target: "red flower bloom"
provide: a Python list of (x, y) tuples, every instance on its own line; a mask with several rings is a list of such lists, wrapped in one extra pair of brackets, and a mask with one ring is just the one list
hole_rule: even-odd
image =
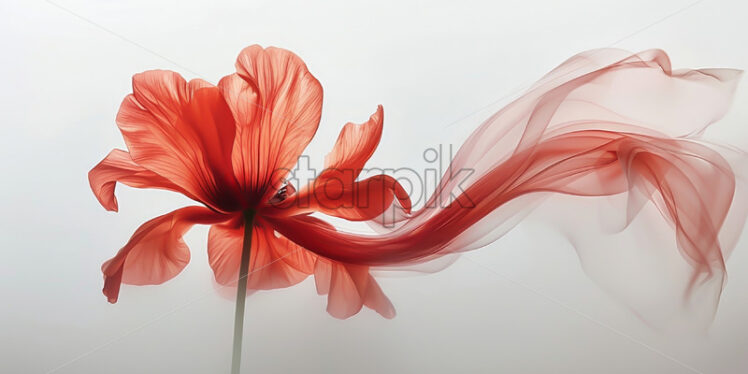
[[(264, 49), (255, 45), (242, 50), (236, 62), (237, 73), (225, 77), (215, 86), (199, 78), (188, 82), (175, 72), (158, 70), (144, 72), (133, 77), (133, 92), (124, 99), (117, 117), (117, 122), (130, 152), (115, 149), (89, 172), (90, 184), (97, 198), (106, 209), (116, 211), (118, 207), (114, 192), (116, 182), (139, 188), (160, 188), (178, 192), (204, 205), (183, 208), (153, 219), (142, 225), (119, 252), (102, 266), (105, 282), (103, 292), (112, 304), (117, 301), (121, 283), (140, 285), (160, 284), (176, 276), (189, 263), (190, 253), (181, 236), (194, 224), (212, 224), (208, 240), (209, 261), (218, 284), (235, 285), (239, 274), (246, 212), (253, 212), (252, 242), (248, 281), (248, 290), (284, 288), (295, 284), (314, 274), (319, 294), (328, 294), (328, 310), (334, 317), (345, 318), (358, 312), (364, 304), (387, 318), (394, 317), (394, 308), (365, 266), (346, 264), (324, 258), (306, 250), (278, 233), (266, 216), (307, 216), (312, 210), (351, 220), (369, 220), (381, 214), (396, 199), (407, 211), (411, 204), (406, 193), (393, 178), (383, 175), (357, 181), (358, 174), (377, 146), (381, 136), (383, 115), (382, 106), (363, 124), (346, 124), (326, 162), (327, 168), (312, 185), (296, 192), (293, 186), (283, 184), (284, 179), (316, 132), (320, 120), (323, 89), (300, 58), (286, 50), (274, 48)], [(354, 197), (368, 204), (352, 204)]]
[[(291, 286), (314, 273), (319, 294), (328, 294), (328, 311), (339, 319), (354, 315), (364, 304), (386, 317), (394, 316), (394, 308), (369, 273), (369, 266), (405, 266), (484, 246), (508, 230), (533, 201), (549, 195), (577, 195), (600, 203), (599, 213), (622, 214), (614, 240), (602, 243), (598, 218), (580, 208), (560, 213), (573, 218), (557, 224), (572, 238), (586, 270), (643, 315), (651, 313), (666, 322), (685, 312), (705, 321), (714, 315), (725, 277), (725, 256), (734, 247), (747, 216), (743, 179), (745, 155), (700, 140), (700, 134), (727, 111), (741, 72), (729, 69), (672, 70), (666, 53), (657, 49), (634, 54), (618, 50), (589, 51), (572, 57), (542, 78), (523, 95), (488, 118), (466, 140), (422, 209), (411, 212), (409, 197), (393, 178), (381, 175), (358, 181), (360, 171), (376, 148), (382, 131), (382, 107), (363, 125), (346, 124), (326, 162), (327, 169), (312, 184), (297, 191), (282, 181), (314, 134), (320, 118), (322, 88), (298, 57), (284, 50), (252, 46), (239, 55), (236, 74), (225, 77), (215, 86), (201, 80), (185, 81), (176, 73), (155, 70), (134, 76), (133, 93), (124, 100), (117, 120), (130, 152), (115, 150), (90, 172), (91, 187), (104, 207), (115, 211), (114, 183), (174, 190), (206, 205), (181, 209), (144, 223), (114, 258), (104, 264), (105, 295), (115, 303), (121, 283), (159, 284), (179, 274), (190, 258), (181, 236), (194, 224), (212, 224), (207, 251), (218, 283), (229, 285), (238, 279), (245, 233), (252, 237), (248, 289), (268, 289)], [(374, 236), (342, 232), (308, 214), (315, 211), (350, 220), (370, 221), (397, 205), (406, 213), (386, 216), (395, 228)], [(471, 171), (465, 180), (452, 177), (463, 169)], [(664, 224), (674, 229), (672, 233), (660, 233)]]

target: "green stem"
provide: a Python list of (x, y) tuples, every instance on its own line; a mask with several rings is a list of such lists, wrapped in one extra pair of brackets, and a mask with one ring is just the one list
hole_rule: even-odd
[(255, 213), (252, 209), (244, 212), (244, 236), (243, 243), (237, 288), (237, 294), (235, 314), (233, 347), (232, 364), (231, 374), (240, 374), (243, 331), (245, 304), (250, 260), (252, 233)]

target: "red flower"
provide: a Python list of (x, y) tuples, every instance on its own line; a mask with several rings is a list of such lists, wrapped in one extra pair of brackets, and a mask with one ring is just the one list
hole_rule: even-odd
[[(656, 314), (659, 321), (671, 321), (682, 309), (696, 317), (713, 317), (725, 277), (725, 255), (734, 247), (748, 214), (742, 201), (745, 191), (742, 177), (745, 155), (702, 141), (700, 134), (727, 111), (741, 72), (729, 69), (672, 70), (666, 53), (656, 49), (633, 54), (618, 50), (587, 51), (571, 58), (542, 78), (524, 94), (488, 118), (464, 141), (435, 190), (421, 209), (411, 212), (409, 197), (393, 178), (382, 175), (358, 181), (359, 172), (376, 148), (382, 131), (382, 107), (363, 125), (346, 124), (326, 162), (327, 169), (312, 184), (297, 191), (282, 181), (314, 134), (320, 118), (322, 89), (298, 57), (284, 50), (253, 46), (242, 51), (237, 62), (238, 73), (223, 78), (216, 87), (202, 80), (185, 81), (176, 73), (155, 70), (134, 76), (133, 93), (125, 99), (117, 119), (130, 152), (115, 150), (89, 173), (93, 190), (106, 209), (115, 210), (114, 183), (174, 190), (206, 205), (181, 209), (144, 223), (114, 258), (104, 264), (105, 294), (115, 303), (121, 283), (159, 284), (179, 274), (190, 258), (181, 236), (194, 224), (212, 224), (207, 251), (218, 283), (233, 284), (238, 278), (245, 232), (252, 237), (248, 289), (268, 289), (291, 286), (314, 273), (319, 294), (328, 294), (328, 312), (341, 319), (353, 315), (365, 305), (390, 318), (394, 308), (369, 273), (369, 266), (404, 267), (487, 245), (509, 229), (536, 200), (558, 194), (582, 196), (600, 202), (599, 213), (621, 214), (621, 232), (604, 244), (594, 219), (585, 224), (588, 213), (563, 210), (560, 214), (574, 218), (557, 223), (574, 241), (586, 271), (622, 294), (640, 315)], [(397, 204), (406, 212), (388, 217), (395, 228), (378, 235), (347, 234), (308, 214), (315, 211), (350, 220), (370, 221)], [(648, 298), (654, 286), (660, 287), (657, 304)], [(673, 233), (661, 233), (662, 220), (673, 229)], [(660, 216), (644, 209), (649, 202)], [(251, 221), (251, 232), (243, 229)], [(468, 170), (465, 178), (455, 177)]]
[[(292, 185), (284, 185), (284, 179), (316, 132), (320, 120), (322, 101), (322, 87), (299, 57), (286, 50), (274, 48), (264, 49), (255, 45), (242, 50), (236, 62), (237, 73), (225, 77), (215, 86), (199, 78), (188, 82), (175, 72), (158, 70), (144, 72), (133, 77), (133, 92), (124, 99), (116, 119), (129, 151), (115, 149), (89, 172), (90, 184), (98, 200), (108, 210), (117, 211), (118, 207), (114, 192), (116, 182), (139, 188), (159, 188), (178, 192), (204, 205), (182, 208), (151, 220), (139, 227), (125, 246), (102, 266), (105, 281), (103, 292), (112, 304), (117, 301), (121, 283), (140, 285), (160, 284), (179, 274), (189, 261), (191, 255), (181, 236), (194, 224), (209, 224), (208, 255), (217, 282), (223, 285), (236, 285), (239, 272), (246, 212), (253, 212), (252, 242), (248, 282), (249, 290), (284, 288), (293, 285), (314, 274), (318, 292), (328, 295), (328, 312), (339, 319), (358, 313), (363, 304), (390, 319), (395, 314), (393, 306), (370, 274), (368, 266), (347, 264), (327, 259), (306, 250), (278, 233), (267, 217), (295, 217), (315, 221), (307, 215), (314, 210), (350, 220), (369, 220), (379, 215), (396, 200), (408, 211), (411, 203), (404, 190), (393, 178), (383, 175), (357, 181), (358, 174), (377, 147), (382, 131), (382, 106), (363, 124), (346, 124), (326, 161), (326, 169), (313, 184), (296, 192)], [(368, 204), (353, 204), (363, 200)]]

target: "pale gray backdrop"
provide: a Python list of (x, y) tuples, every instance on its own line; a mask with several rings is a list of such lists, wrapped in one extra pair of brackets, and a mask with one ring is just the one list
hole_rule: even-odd
[[(172, 193), (119, 188), (120, 214), (103, 211), (90, 192), (85, 173), (112, 148), (124, 146), (114, 122), (120, 101), (129, 91), (131, 74), (151, 68), (173, 69), (189, 77), (199, 76), (214, 82), (232, 71), (235, 57), (244, 46), (255, 43), (285, 47), (300, 55), (325, 88), (322, 124), (308, 152), (319, 166), (344, 122), (365, 120), (380, 103), (386, 109), (383, 141), (371, 162), (379, 166), (423, 168), (422, 150), (440, 144), (459, 144), (479, 122), (548, 70), (580, 50), (614, 45), (632, 50), (660, 47), (669, 52), (676, 67), (748, 67), (747, 3), (738, 0), (664, 1), (527, 0), (486, 2), (384, 1), (362, 4), (343, 1), (321, 5), (300, 1), (129, 1), (4, 1), (0, 5), (0, 113), (2, 117), (0, 148), (2, 214), (0, 220), (0, 373), (225, 373), (229, 368), (234, 304), (215, 294), (206, 255), (207, 227), (196, 227), (185, 237), (193, 252), (192, 263), (176, 279), (158, 287), (124, 287), (118, 305), (109, 305), (101, 293), (100, 264), (115, 253), (140, 223), (190, 202)], [(663, 335), (647, 327), (584, 276), (572, 247), (559, 235), (530, 220), (487, 248), (465, 255), (447, 270), (428, 276), (380, 279), (399, 313), (395, 320), (385, 320), (369, 310), (343, 322), (325, 314), (325, 298), (317, 296), (311, 279), (293, 288), (257, 294), (248, 299), (244, 351), (244, 373), (499, 373), (739, 373), (748, 371), (748, 242), (742, 240), (728, 264), (729, 279), (716, 320), (706, 337)], [(710, 137), (747, 146), (748, 88), (742, 86), (730, 115), (709, 132)]]

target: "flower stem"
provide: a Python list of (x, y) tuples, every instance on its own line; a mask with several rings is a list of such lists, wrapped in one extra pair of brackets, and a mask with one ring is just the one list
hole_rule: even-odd
[(232, 362), (232, 367), (231, 374), (240, 374), (243, 331), (245, 305), (246, 299), (246, 293), (250, 261), (252, 233), (255, 213), (252, 209), (244, 212), (244, 235), (238, 281), (235, 313), (234, 332)]

